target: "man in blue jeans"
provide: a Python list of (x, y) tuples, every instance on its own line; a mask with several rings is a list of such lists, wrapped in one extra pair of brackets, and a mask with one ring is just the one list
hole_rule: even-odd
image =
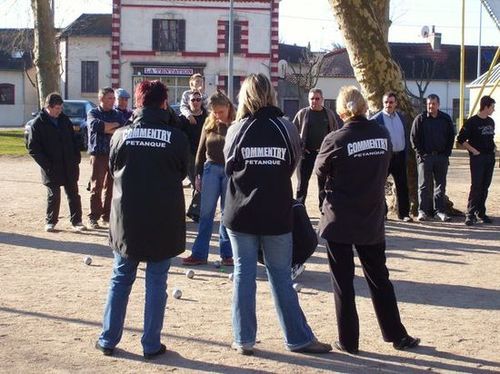
[(110, 154), (110, 171), (114, 180), (113, 186), (116, 192), (111, 208), (110, 232), (110, 245), (114, 252), (114, 264), (107, 301), (104, 313), (102, 333), (94, 346), (105, 355), (113, 355), (115, 347), (121, 339), (129, 295), (136, 277), (136, 273), (139, 262), (143, 261), (147, 263), (145, 280), (146, 293), (145, 297), (144, 330), (141, 341), (145, 359), (152, 359), (166, 352), (166, 347), (160, 340), (167, 298), (166, 291), (166, 282), (171, 259), (184, 251), (186, 229), (184, 196), (182, 182), (187, 173), (189, 147), (187, 139), (180, 129), (170, 126), (170, 112), (166, 111), (167, 105), (167, 87), (159, 81), (143, 81), (137, 87), (135, 93), (137, 108), (133, 124), (117, 130), (111, 141)]

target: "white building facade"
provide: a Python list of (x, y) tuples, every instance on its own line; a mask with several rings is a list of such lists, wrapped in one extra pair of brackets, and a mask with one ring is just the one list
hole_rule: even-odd
[[(209, 94), (218, 89), (226, 90), (228, 75), (228, 41), (229, 1), (184, 0), (180, 1), (140, 0), (113, 0), (111, 51), (111, 86), (122, 87), (132, 92), (135, 85), (143, 79), (158, 79), (166, 83), (169, 88), (169, 99), (171, 103), (179, 102), (182, 92), (189, 88), (188, 80), (192, 74), (199, 73), (205, 77), (205, 90)], [(241, 82), (249, 73), (262, 73), (269, 76), (276, 85), (278, 78), (277, 64), (278, 58), (278, 22), (279, 0), (236, 0), (234, 4), (234, 46), (233, 79), (234, 93), (238, 92)]]
[(28, 120), (32, 117), (32, 113), (36, 111), (38, 107), (37, 92), (35, 88), (27, 76), (35, 77), (35, 69), (31, 68), (26, 72), (23, 70), (0, 70), (0, 126), (15, 127), (23, 125)]

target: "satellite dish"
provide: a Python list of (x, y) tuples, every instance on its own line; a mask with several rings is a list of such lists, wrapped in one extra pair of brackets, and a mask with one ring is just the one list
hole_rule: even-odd
[(427, 26), (423, 26), (421, 30), (421, 37), (423, 38), (427, 38), (429, 35), (429, 27)]
[(278, 62), (278, 69), (279, 77), (281, 78), (285, 78), (287, 73), (288, 64), (286, 60), (281, 60), (279, 61)]

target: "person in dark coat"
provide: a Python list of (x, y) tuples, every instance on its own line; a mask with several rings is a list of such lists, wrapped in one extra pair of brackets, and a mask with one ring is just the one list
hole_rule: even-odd
[(190, 122), (189, 118), (182, 114), (179, 117), (182, 129), (187, 135), (190, 145), (190, 153), (188, 173), (188, 177), (191, 184), (192, 192), (192, 199), (186, 215), (195, 222), (199, 222), (200, 214), (200, 207), (201, 193), (195, 189), (195, 177), (196, 179), (195, 163), (196, 155), (201, 136), (202, 129), (208, 114), (206, 109), (203, 105), (202, 93), (193, 90), (189, 95), (189, 107), (192, 114), (191, 115), (195, 120), (194, 124)]
[(111, 355), (121, 338), (128, 300), (136, 275), (139, 262), (146, 262), (145, 285), (146, 290), (143, 335), (141, 339), (144, 357), (150, 359), (164, 353), (166, 349), (160, 340), (167, 298), (166, 285), (171, 259), (184, 251), (186, 229), (184, 196), (182, 182), (187, 173), (189, 145), (185, 134), (179, 129), (169, 125), (170, 113), (167, 109), (167, 87), (159, 81), (144, 80), (136, 88), (135, 94), (137, 109), (134, 113), (132, 124), (116, 131), (111, 140), (109, 166), (114, 182), (114, 194), (111, 207), (110, 226), (110, 245), (114, 252), (114, 266), (103, 321), (103, 330), (95, 346), (106, 355)]
[(449, 163), (449, 158), (452, 152), (455, 138), (455, 127), (449, 115), (439, 110), (440, 106), (440, 97), (434, 93), (427, 96), (427, 110), (417, 115), (413, 122), (410, 134), (410, 140), (416, 154), (418, 181), (418, 200), (419, 204), (417, 221), (428, 221), (435, 215), (439, 220), (446, 222), (451, 220), (446, 211), (445, 197), (446, 193), (446, 181)]
[(82, 211), (81, 200), (78, 189), (79, 165), (81, 158), (78, 142), (75, 136), (71, 121), (62, 111), (63, 100), (59, 93), (51, 93), (46, 97), (45, 106), (38, 114), (29, 130), (28, 139), (28, 151), (41, 168), (42, 182), (47, 188), (47, 202), (45, 231), (53, 232), (58, 221), (61, 194), (60, 187), (64, 187), (67, 196), (70, 212), (70, 220), (74, 230), (81, 231), (87, 229), (82, 223)]
[(396, 298), (386, 265), (384, 221), (385, 210), (384, 201), (384, 188), (392, 150), (392, 145), (388, 131), (374, 121), (369, 121), (365, 116), (368, 107), (365, 99), (355, 86), (341, 88), (337, 100), (337, 111), (344, 122), (343, 128), (326, 136), (322, 144), (315, 163), (315, 171), (317, 175), (327, 178), (327, 187), (323, 215), (320, 220), (319, 229), (320, 236), (327, 240), (328, 257), (333, 283), (339, 339), (335, 344), (337, 349), (356, 355), (359, 349), (359, 322), (355, 303), (353, 246), (356, 248), (370, 291), (377, 318), (385, 341), (393, 343), (394, 348), (401, 350), (417, 346), (421, 340), (409, 336), (400, 319)]

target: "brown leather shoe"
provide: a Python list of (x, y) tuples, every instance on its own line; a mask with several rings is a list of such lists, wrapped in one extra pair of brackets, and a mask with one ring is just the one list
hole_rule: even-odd
[(313, 341), (308, 345), (304, 347), (294, 350), (291, 352), (302, 353), (323, 354), (332, 351), (332, 347), (330, 344), (324, 343), (317, 341)]
[(223, 258), (221, 261), (221, 265), (228, 266), (234, 266), (234, 261), (232, 257), (226, 257), (228, 258)]
[(207, 264), (207, 260), (197, 259), (199, 258), (193, 257), (192, 255), (188, 257), (183, 259), (182, 261), (182, 265), (195, 266), (199, 265), (203, 265)]

